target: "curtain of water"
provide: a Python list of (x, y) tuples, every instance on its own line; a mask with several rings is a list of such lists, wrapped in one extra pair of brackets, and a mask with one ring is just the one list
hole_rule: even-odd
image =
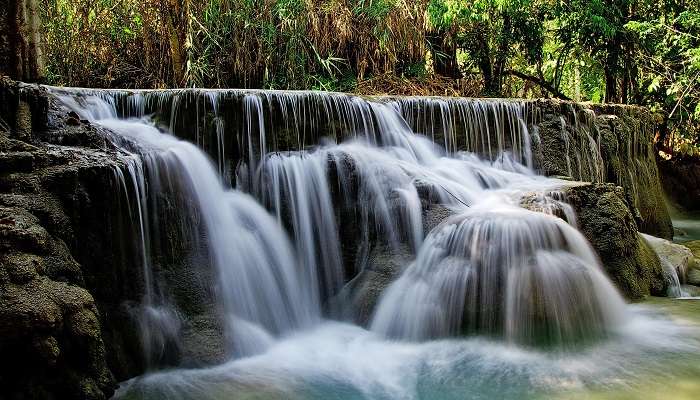
[[(463, 99), (403, 98), (368, 99), (340, 94), (309, 92), (199, 91), (111, 92), (91, 91), (60, 92), (63, 102), (84, 117), (131, 141), (131, 157), (145, 164), (147, 172), (129, 166), (120, 179), (134, 187), (142, 243), (144, 276), (151, 280), (147, 238), (155, 206), (149, 200), (161, 193), (179, 192), (192, 203), (187, 213), (197, 215), (210, 262), (217, 272), (216, 287), (235, 354), (258, 353), (276, 337), (318, 322), (323, 302), (337, 293), (350, 278), (340, 243), (341, 234), (351, 227), (338, 224), (340, 209), (350, 207), (358, 217), (348, 222), (357, 226), (359, 247), (368, 248), (370, 239), (386, 243), (396, 251), (401, 243), (410, 243), (416, 259), (383, 295), (372, 324), (373, 329), (389, 336), (415, 340), (469, 333), (498, 335), (515, 342), (559, 344), (600, 335), (613, 328), (621, 316), (622, 300), (604, 276), (589, 246), (575, 229), (554, 217), (520, 208), (526, 195), (539, 211), (552, 211), (552, 204), (563, 204), (555, 189), (563, 182), (538, 176), (533, 169), (531, 142), (537, 136), (528, 129), (536, 118), (525, 102)], [(597, 179), (602, 170), (594, 139), (568, 163), (571, 174)], [(231, 160), (225, 151), (226, 135), (235, 135), (238, 187), (253, 194), (257, 199), (222, 185), (223, 169)], [(443, 204), (459, 215), (424, 237), (422, 213), (433, 204)], [(216, 159), (216, 165), (197, 147), (171, 135), (171, 131), (205, 147), (214, 142), (208, 154)], [(206, 128), (214, 126), (215, 140), (206, 139)], [(159, 303), (153, 297), (147, 290), (144, 304)], [(570, 143), (569, 130), (561, 129), (566, 143)], [(567, 156), (582, 146), (569, 146)], [(260, 203), (264, 204), (277, 218), (267, 213)], [(289, 242), (284, 227), (295, 240)]]

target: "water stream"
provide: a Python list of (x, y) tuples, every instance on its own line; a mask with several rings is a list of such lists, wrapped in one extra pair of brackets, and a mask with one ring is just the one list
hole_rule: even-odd
[[(130, 202), (146, 285), (139, 316), (146, 359), (161, 360), (170, 343), (181, 347), (179, 336), (188, 316), (154, 276), (150, 241), (162, 225), (159, 197), (178, 203), (176, 223), (198, 268), (214, 270), (210, 283), (226, 340), (226, 363), (206, 368), (161, 370), (154, 360), (151, 373), (121, 384), (117, 399), (297, 399), (534, 399), (634, 387), (651, 378), (698, 372), (692, 361), (700, 360), (700, 336), (692, 324), (671, 320), (648, 307), (627, 305), (604, 273), (589, 243), (576, 228), (575, 217), (560, 191), (567, 182), (538, 175), (533, 168), (531, 145), (537, 133), (528, 131), (529, 107), (517, 102), (476, 101), (456, 104), (435, 99), (370, 100), (336, 94), (297, 92), (233, 92), (244, 105), (236, 120), (228, 114), (229, 92), (207, 92), (207, 106), (197, 107), (197, 114), (209, 111), (215, 139), (206, 139), (207, 122), (197, 118), (188, 126), (181, 118), (188, 99), (166, 92), (122, 92), (52, 89), (64, 104), (94, 124), (106, 128), (121, 149), (125, 167), (116, 174)], [(410, 260), (383, 292), (368, 327), (347, 322), (332, 304), (347, 282), (368, 267), (368, 255), (379, 243), (391, 254), (408, 251)], [(584, 154), (572, 154), (568, 162), (572, 173), (593, 180), (600, 178), (603, 163), (589, 131)], [(426, 216), (439, 205), (451, 215), (426, 231)], [(522, 207), (525, 199), (536, 199), (536, 211)]]

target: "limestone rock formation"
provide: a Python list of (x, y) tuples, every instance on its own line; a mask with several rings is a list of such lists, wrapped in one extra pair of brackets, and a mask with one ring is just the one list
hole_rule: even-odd
[[(415, 255), (407, 244), (402, 244), (397, 248), (392, 248), (384, 243), (373, 243), (370, 250), (363, 260), (359, 260), (361, 264), (361, 270), (351, 281), (346, 284), (340, 292), (331, 302), (331, 306), (346, 305), (340, 311), (343, 317), (363, 326), (367, 326), (370, 322), (381, 295), (388, 286), (400, 276), (401, 272), (405, 270), (413, 260)], [(424, 208), (422, 217), (424, 234), (427, 234), (450, 216), (454, 215), (454, 211), (440, 205), (429, 205)]]
[[(100, 129), (59, 106), (42, 88), (1, 80), (0, 89), (0, 233), (0, 358), (22, 358), (20, 363), (7, 363), (0, 371), (0, 383), (8, 396), (31, 398), (109, 398), (116, 381), (128, 379), (146, 370), (139, 338), (130, 312), (137, 308), (143, 293), (142, 273), (127, 216), (122, 215), (114, 168), (121, 165), (119, 153), (101, 134)], [(643, 131), (634, 129), (640, 109), (605, 108), (594, 120), (606, 168), (604, 179), (623, 185), (584, 185), (566, 190), (578, 214), (580, 226), (597, 251), (611, 277), (628, 297), (635, 300), (648, 293), (664, 294), (665, 286), (658, 258), (638, 234), (638, 229), (663, 234), (668, 217), (657, 193), (658, 177), (644, 150), (650, 140)], [(157, 254), (154, 273), (167, 284), (168, 294), (182, 315), (181, 349), (175, 360), (166, 362), (194, 366), (213, 364), (225, 360), (225, 345), (220, 322), (212, 305), (212, 294), (196, 278), (209, 279), (203, 271), (181, 256), (186, 245), (168, 224), (177, 220), (178, 200), (166, 199), (161, 211), (169, 216), (162, 225), (168, 241), (162, 252)], [(371, 246), (358, 252), (356, 246), (361, 233), (349, 223), (341, 238), (347, 271), (360, 272), (339, 295), (349, 296), (352, 307), (350, 318), (366, 325), (382, 292), (412, 259), (411, 248), (390, 249), (370, 236)], [(562, 148), (560, 104), (544, 101), (538, 148), (542, 171), (549, 174), (572, 175), (557, 150)], [(426, 234), (452, 213), (449, 209), (426, 205), (423, 221)], [(641, 169), (647, 172), (643, 180), (632, 179)], [(637, 150), (628, 152), (624, 141), (630, 140)], [(339, 211), (339, 218), (357, 218)], [(574, 170), (585, 164), (574, 160)], [(634, 189), (648, 186), (649, 192)], [(364, 262), (362, 270), (353, 269)]]
[(664, 277), (663, 270), (658, 257), (650, 246), (640, 235), (634, 218), (633, 205), (629, 204), (623, 189), (611, 184), (593, 184), (573, 187), (567, 190), (567, 197), (577, 213), (579, 227), (596, 251), (610, 278), (628, 299), (639, 300), (648, 294), (665, 296), (668, 285)]
[[(93, 297), (84, 287), (85, 278), (80, 266), (72, 256), (65, 242), (50, 232), (46, 218), (62, 219), (65, 215), (44, 215), (33, 205), (40, 204), (49, 208), (51, 200), (36, 198), (27, 202), (23, 196), (33, 196), (37, 193), (2, 193), (0, 197), (0, 287), (0, 354), (4, 360), (15, 360), (0, 365), (0, 384), (5, 394), (27, 398), (64, 398), (105, 399), (114, 389), (114, 377), (107, 367), (100, 323), (100, 313)], [(2, 174), (0, 182), (8, 184), (12, 178)]]
[[(540, 115), (533, 144), (536, 163), (544, 175), (557, 176), (569, 176), (575, 180), (613, 183), (624, 188), (624, 193), (636, 211), (633, 215), (640, 232), (669, 239), (673, 236), (671, 221), (664, 199), (653, 144), (654, 127), (655, 123), (650, 112), (643, 108), (634, 106), (581, 104), (550, 100), (536, 100), (535, 104)], [(600, 153), (599, 161), (590, 155)]]
[(345, 309), (340, 310), (345, 318), (363, 326), (367, 326), (371, 322), (371, 318), (383, 292), (400, 274), (412, 260), (413, 254), (404, 244), (401, 251), (390, 249), (384, 244), (377, 244), (371, 249), (362, 271), (347, 284), (336, 297), (333, 303), (345, 305)]
[[(60, 138), (52, 134), (61, 123), (59, 116), (52, 125), (48, 124), (47, 97), (39, 88), (25, 94), (15, 85), (3, 80), (0, 95), (3, 101), (0, 115), (7, 123), (0, 126), (0, 287), (0, 357), (11, 361), (0, 367), (0, 384), (8, 398), (63, 398), (100, 399), (109, 398), (115, 387), (115, 377), (108, 367), (108, 355), (104, 339), (106, 308), (98, 306), (95, 296), (99, 285), (109, 285), (109, 280), (95, 275), (111, 273), (100, 269), (110, 265), (103, 247), (109, 243), (109, 223), (96, 224), (96, 206), (107, 212), (104, 196), (112, 170), (113, 154), (88, 126), (83, 127), (84, 135), (93, 137), (92, 148), (69, 148), (60, 144)], [(89, 185), (101, 186), (100, 191), (90, 190)]]
[(694, 263), (694, 256), (692, 252), (688, 247), (663, 239), (647, 235), (644, 235), (644, 237), (662, 261), (666, 263), (675, 270), (681, 282), (684, 282), (690, 268)]
[(684, 246), (691, 250), (693, 257), (689, 265), (688, 271), (686, 276), (686, 280), (688, 284), (696, 286), (700, 286), (700, 240), (696, 240), (683, 243), (683, 247)]

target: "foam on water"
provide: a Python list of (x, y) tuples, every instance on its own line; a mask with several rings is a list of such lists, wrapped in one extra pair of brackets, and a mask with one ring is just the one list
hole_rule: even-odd
[(634, 316), (605, 343), (574, 353), (552, 352), (523, 348), (484, 338), (453, 340), (438, 340), (421, 343), (387, 341), (380, 335), (348, 324), (326, 323), (310, 331), (301, 332), (270, 347), (266, 353), (205, 369), (165, 371), (136, 378), (122, 385), (115, 397), (119, 399), (235, 399), (244, 398), (327, 399), (527, 399), (550, 398), (554, 395), (606, 388), (612, 389), (637, 384), (639, 379), (663, 379), (693, 360), (692, 356), (697, 350), (697, 328), (678, 326), (642, 308), (637, 309)]

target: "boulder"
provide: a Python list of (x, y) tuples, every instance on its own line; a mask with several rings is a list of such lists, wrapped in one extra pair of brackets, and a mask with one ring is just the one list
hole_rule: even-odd
[[(367, 326), (371, 322), (371, 318), (383, 292), (415, 258), (415, 254), (408, 244), (400, 244), (396, 249), (384, 243), (374, 243), (364, 260), (359, 260), (361, 267), (360, 272), (349, 282), (343, 288), (340, 292), (330, 303), (333, 309), (339, 309), (345, 319), (351, 320), (363, 326)], [(449, 217), (455, 214), (454, 210), (439, 204), (426, 204), (423, 209), (422, 218), (424, 235), (428, 235), (431, 231)]]
[(336, 297), (331, 300), (331, 307), (339, 308), (343, 317), (365, 327), (369, 325), (374, 311), (383, 292), (400, 274), (412, 260), (414, 256), (408, 245), (400, 245), (400, 249), (393, 249), (384, 244), (375, 244), (369, 253), (363, 268), (358, 275), (345, 285)]
[(676, 244), (668, 240), (648, 235), (642, 235), (654, 250), (662, 262), (665, 263), (675, 270), (681, 282), (684, 282), (687, 274), (692, 264), (694, 264), (694, 256), (692, 252), (688, 247), (678, 244)]
[(622, 188), (611, 184), (591, 184), (567, 188), (566, 195), (577, 214), (579, 228), (595, 249), (607, 273), (625, 297), (631, 300), (639, 300), (648, 294), (665, 296), (668, 286), (660, 260), (648, 243), (639, 233), (633, 215), (634, 206), (629, 204)]
[(454, 210), (445, 206), (438, 204), (430, 204), (423, 210), (422, 217), (424, 236), (427, 236), (433, 229), (439, 225), (449, 217), (456, 214)]
[(72, 271), (80, 269), (69, 253), (54, 249), (61, 242), (49, 234), (34, 217), (19, 209), (0, 208), (0, 247), (5, 252), (0, 258), (0, 354), (3, 359), (15, 361), (0, 366), (0, 383), (4, 393), (20, 398), (60, 398), (105, 399), (113, 392), (115, 381), (106, 364), (99, 314), (95, 301), (88, 291), (72, 283), (58, 281), (53, 279), (67, 279), (78, 283), (82, 280), (79, 274), (56, 274), (55, 269), (47, 266), (65, 267)]
[(180, 358), (180, 365), (187, 367), (196, 367), (209, 366), (224, 363), (227, 359), (228, 351), (225, 336), (223, 322), (221, 318), (213, 313), (192, 316), (185, 321), (182, 336), (182, 352)]
[[(105, 399), (111, 396), (116, 386), (116, 380), (109, 368), (103, 332), (105, 316), (101, 311), (91, 288), (95, 270), (107, 275), (111, 258), (106, 252), (94, 251), (100, 246), (111, 245), (108, 220), (102, 216), (90, 220), (96, 206), (102, 207), (105, 216), (113, 196), (105, 182), (113, 179), (114, 154), (107, 154), (97, 148), (70, 148), (50, 143), (47, 115), (48, 99), (43, 89), (34, 86), (20, 89), (17, 84), (0, 79), (0, 118), (9, 123), (0, 125), (0, 358), (9, 361), (0, 366), (1, 398), (62, 399)], [(91, 180), (100, 186), (99, 191), (85, 190), (85, 183)], [(99, 235), (90, 234), (77, 226), (84, 221), (92, 232), (103, 232)], [(114, 287), (108, 279), (99, 281), (99, 287)], [(88, 191), (102, 200), (90, 204)], [(85, 132), (86, 136), (96, 137), (95, 132)], [(89, 267), (81, 260), (89, 260)]]
[(691, 285), (700, 286), (700, 240), (693, 241), (689, 241), (682, 244), (690, 250), (693, 255), (693, 258), (690, 263), (686, 276), (686, 282)]
[(552, 100), (533, 100), (540, 116), (533, 125), (533, 156), (536, 167), (542, 173), (549, 176), (568, 176), (576, 180), (613, 183), (622, 187), (629, 203), (634, 206), (633, 216), (639, 231), (668, 239), (672, 238), (673, 230), (669, 213), (664, 200), (653, 142), (655, 122), (651, 113), (644, 108), (635, 106), (582, 104)]

